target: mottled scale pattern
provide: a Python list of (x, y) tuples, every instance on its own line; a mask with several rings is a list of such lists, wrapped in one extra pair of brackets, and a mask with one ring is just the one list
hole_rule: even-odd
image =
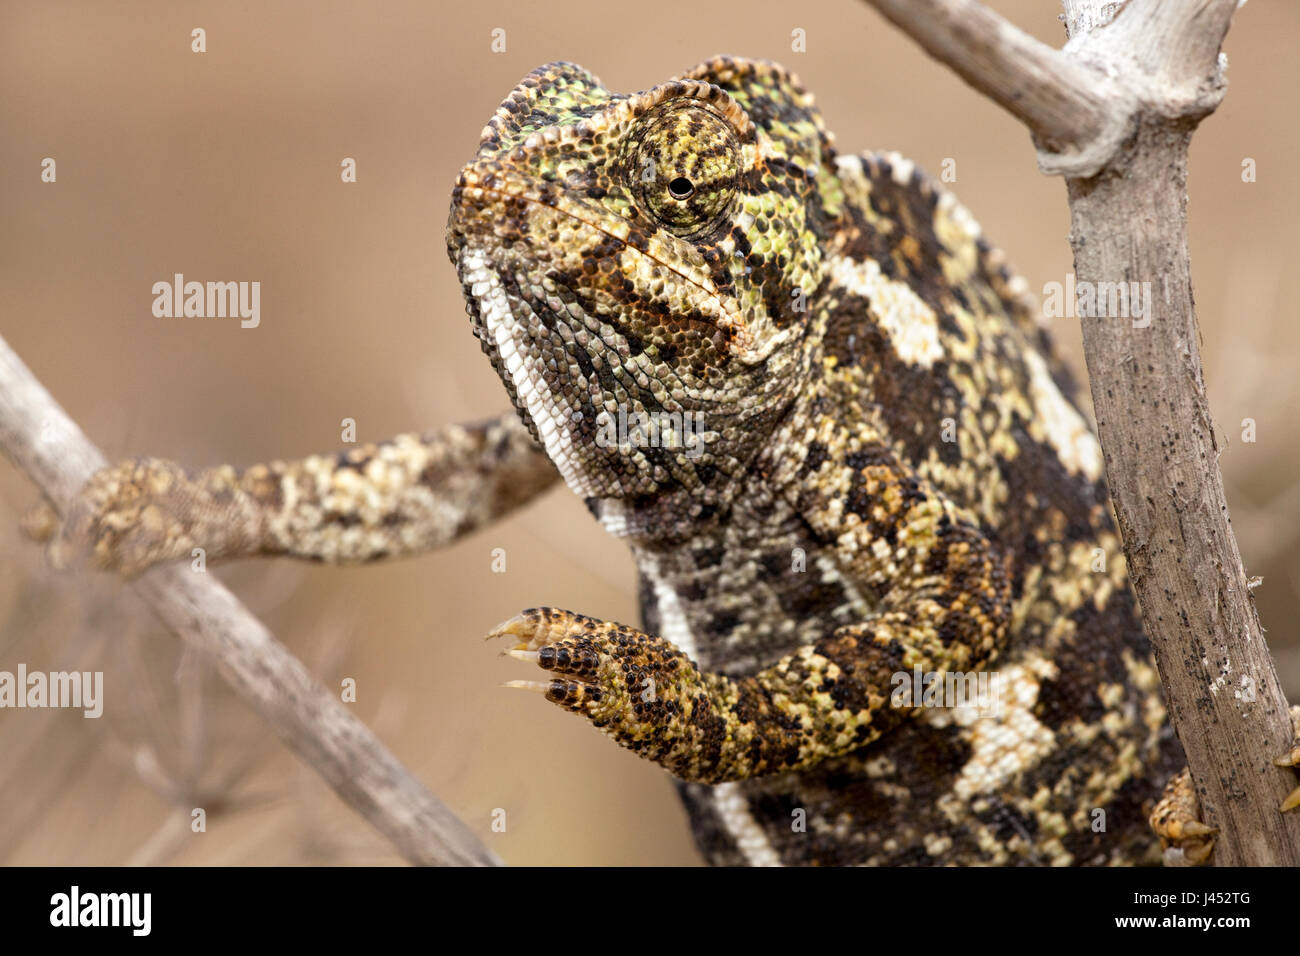
[[(809, 94), (791, 73), (769, 62), (719, 57), (639, 94), (613, 94), (582, 67), (558, 62), (531, 72), (495, 111), (453, 189), (447, 237), (473, 329), (515, 408), (506, 417), (245, 468), (188, 469), (155, 458), (127, 462), (96, 474), (61, 522), (46, 509), (28, 522), (29, 534), (54, 537), (53, 556), (133, 573), (166, 559), (282, 554), (332, 562), (375, 561), (439, 547), (506, 515), (562, 478), (607, 530), (627, 542), (640, 569), (641, 627), (556, 608), (529, 608), (493, 631), (539, 679), (517, 681), (675, 775), (700, 849), (713, 863), (838, 865), (1111, 864), (1207, 859), (1213, 847), (1166, 713), (1103, 484), (1101, 452), (1026, 289), (959, 202), (898, 154), (840, 154)], [(993, 679), (997, 706), (985, 710), (896, 695), (897, 681), (919, 671), (946, 683)], [(1278, 765), (1300, 765), (1299, 743)]]
[[(605, 528), (626, 540), (638, 563), (643, 620), (640, 629), (554, 608), (529, 609), (497, 630), (545, 679), (525, 683), (676, 776), (701, 849), (712, 862), (742, 864), (1107, 864), (1158, 861), (1160, 848), (1146, 821), (1183, 758), (1169, 726), (1103, 484), (1101, 452), (1025, 288), (960, 203), (900, 155), (842, 155), (798, 78), (773, 63), (720, 57), (640, 94), (614, 94), (574, 64), (552, 64), (531, 73), (497, 110), (454, 190), (447, 237), (476, 334), (530, 431)], [(916, 668), (944, 676), (992, 673), (1002, 694), (996, 713), (891, 700), (891, 680)], [(701, 423), (702, 448), (602, 439), (601, 425), (615, 415), (678, 415)]]
[(24, 519), (28, 533), (39, 539), (53, 538), (50, 550), (55, 566), (87, 565), (133, 575), (165, 560), (196, 558), (195, 549), (202, 549), (203, 560), (264, 555), (286, 555), (333, 564), (352, 564), (408, 556), (447, 545), (515, 509), (555, 483), (559, 474), (513, 412), (503, 417), (465, 425), (446, 425), (421, 434), (403, 434), (381, 442), (353, 444), (335, 453), (252, 465), (189, 469), (160, 458), (128, 460), (95, 473), (61, 521), (45, 503)]

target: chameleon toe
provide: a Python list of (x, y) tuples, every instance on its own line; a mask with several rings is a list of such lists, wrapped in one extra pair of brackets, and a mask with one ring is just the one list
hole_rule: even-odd
[(502, 637), (509, 637), (517, 639), (516, 650), (527, 651), (536, 651), (548, 644), (561, 640), (574, 631), (581, 630), (584, 621), (590, 620), (570, 612), (550, 607), (530, 608), (492, 628), (486, 636), (487, 640)]
[(578, 710), (587, 705), (599, 704), (604, 696), (603, 691), (597, 685), (575, 680), (554, 680), (549, 683), (546, 695), (547, 699), (568, 709)]
[(544, 647), (538, 653), (538, 665), (547, 670), (572, 677), (589, 680), (595, 678), (600, 662), (600, 654), (586, 641), (565, 641)]
[(1286, 812), (1300, 807), (1300, 787), (1296, 787), (1283, 802), (1280, 807), (1280, 812)]

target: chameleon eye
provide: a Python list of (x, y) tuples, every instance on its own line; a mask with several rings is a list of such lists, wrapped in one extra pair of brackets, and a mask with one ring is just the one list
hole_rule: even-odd
[(669, 184), (669, 191), (673, 198), (680, 200), (688, 199), (694, 191), (694, 187), (692, 183), (684, 177), (678, 177)]
[(656, 220), (673, 233), (683, 237), (694, 237), (714, 226), (729, 209), (736, 194), (740, 168), (740, 154), (736, 135), (731, 125), (711, 109), (696, 101), (679, 101), (668, 104), (648, 116), (634, 139), (631, 168), (634, 190), (640, 205)]

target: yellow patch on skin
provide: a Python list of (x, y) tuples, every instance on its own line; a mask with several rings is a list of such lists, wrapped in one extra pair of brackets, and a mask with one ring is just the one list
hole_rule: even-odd
[(869, 299), (872, 316), (888, 336), (895, 351), (903, 361), (929, 368), (945, 353), (939, 337), (938, 318), (933, 310), (907, 285), (884, 276), (878, 263), (873, 260), (858, 262), (845, 256), (831, 256), (828, 265), (828, 273), (832, 280), (855, 295)]
[(1139, 658), (1126, 648), (1122, 657), (1130, 680), (1142, 695), (1142, 719), (1150, 734), (1151, 740), (1160, 733), (1167, 721), (1167, 713), (1160, 691), (1161, 686), (1158, 673), (1149, 659)]
[(975, 273), (977, 266), (977, 246), (975, 240), (980, 236), (981, 228), (969, 211), (950, 193), (944, 193), (937, 204), (934, 222), (935, 234), (949, 254), (943, 257), (943, 265), (946, 278), (958, 286)]
[(976, 708), (955, 708), (930, 717), (937, 727), (950, 722), (967, 729), (972, 753), (954, 785), (953, 794), (966, 801), (977, 794), (997, 792), (1017, 775), (1031, 768), (1055, 748), (1055, 734), (1033, 715), (1041, 680), (1054, 672), (1054, 666), (1041, 659), (1028, 658), (1021, 663), (996, 670), (1002, 713), (998, 719), (981, 718)]
[(940, 856), (946, 853), (951, 849), (953, 840), (950, 837), (933, 834), (925, 834), (924, 841), (927, 853), (932, 856)]
[(1024, 354), (1026, 365), (1030, 372), (1030, 394), (1039, 415), (1030, 420), (1030, 434), (1040, 440), (1044, 440), (1053, 447), (1067, 469), (1095, 481), (1101, 477), (1103, 466), (1102, 452), (1096, 438), (1083, 418), (1068, 401), (1054, 382), (1043, 358), (1036, 352), (1026, 350)]

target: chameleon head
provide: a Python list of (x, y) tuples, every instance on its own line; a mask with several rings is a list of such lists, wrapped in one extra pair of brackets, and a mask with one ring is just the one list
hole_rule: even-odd
[(681, 490), (696, 509), (721, 501), (775, 427), (809, 371), (808, 307), (823, 276), (818, 237), (818, 180), (833, 157), (830, 140), (808, 96), (789, 73), (770, 63), (718, 58), (646, 92), (613, 94), (575, 64), (555, 63), (532, 72), (511, 92), (484, 129), (476, 158), (463, 169), (453, 193), (447, 238), (475, 331), (518, 409), (574, 491), (585, 498), (633, 503)]

